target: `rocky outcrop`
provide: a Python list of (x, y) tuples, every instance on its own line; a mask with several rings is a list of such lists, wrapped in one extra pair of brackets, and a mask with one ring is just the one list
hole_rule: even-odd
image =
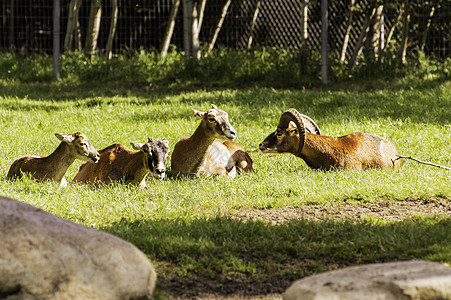
[(374, 264), (352, 267), (311, 276), (297, 281), (290, 286), (284, 295), (283, 300), (290, 300), (299, 299), (308, 300), (313, 299), (318, 300), (322, 299), (339, 300), (359, 300), (364, 299), (371, 300), (382, 299), (380, 300), (419, 299), (425, 300), (430, 299), (451, 299), (451, 268), (437, 263), (421, 261), (408, 261), (401, 262)]
[(11, 199), (0, 197), (0, 299), (15, 299), (147, 299), (151, 299), (156, 280), (156, 274), (151, 264), (145, 255), (133, 245), (109, 234), (68, 221), (24, 203)]

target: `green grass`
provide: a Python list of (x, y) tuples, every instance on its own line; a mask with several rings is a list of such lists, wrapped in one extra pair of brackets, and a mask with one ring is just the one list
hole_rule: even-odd
[[(337, 136), (357, 131), (373, 133), (390, 139), (401, 153), (451, 167), (451, 82), (442, 78), (416, 78), (406, 80), (349, 82), (326, 89), (297, 90), (254, 87), (243, 89), (220, 88), (196, 89), (165, 88), (77, 82), (25, 82), (21, 80), (0, 80), (0, 194), (34, 205), (69, 220), (112, 233), (133, 243), (143, 251), (155, 265), (159, 278), (159, 297), (163, 298), (185, 284), (213, 280), (224, 285), (267, 286), (270, 292), (282, 292), (293, 280), (316, 273), (345, 266), (374, 262), (419, 259), (451, 263), (451, 224), (449, 218), (416, 216), (404, 221), (395, 222), (367, 217), (360, 221), (326, 219), (321, 221), (293, 220), (283, 225), (253, 221), (246, 222), (229, 217), (241, 209), (251, 210), (297, 207), (309, 204), (350, 202), (356, 204), (374, 201), (440, 197), (444, 201), (451, 201), (451, 172), (406, 160), (400, 170), (380, 170), (323, 172), (309, 169), (303, 161), (291, 155), (264, 155), (257, 151), (258, 145), (276, 126), (281, 113), (291, 106), (314, 119), (325, 135)], [(38, 183), (28, 179), (21, 181), (7, 181), (5, 177), (11, 163), (24, 154), (48, 155), (57, 147), (58, 141), (54, 134), (81, 131), (87, 135), (95, 148), (101, 149), (113, 143), (143, 142), (149, 137), (168, 138), (171, 150), (180, 138), (193, 132), (200, 121), (192, 115), (191, 107), (205, 112), (212, 103), (229, 113), (230, 121), (239, 134), (237, 141), (249, 150), (255, 164), (256, 173), (235, 178), (168, 179), (163, 181), (147, 178), (147, 190), (119, 184), (98, 187), (71, 185), (65, 190), (52, 183)], [(76, 161), (65, 175), (71, 181), (82, 162)]]

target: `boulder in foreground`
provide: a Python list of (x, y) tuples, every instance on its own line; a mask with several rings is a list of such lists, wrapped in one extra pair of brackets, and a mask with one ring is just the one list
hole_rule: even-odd
[(407, 261), (405, 262), (400, 262), (373, 264), (352, 267), (311, 276), (302, 279), (295, 282), (289, 287), (284, 295), (283, 300), (290, 300), (299, 299), (308, 300), (312, 299), (319, 300), (323, 299), (334, 300), (358, 300), (362, 299), (373, 300), (377, 300), (420, 299), (424, 300), (431, 299), (451, 299), (451, 268), (441, 264), (437, 263), (422, 261)]
[(0, 196), (0, 298), (5, 299), (128, 299), (151, 299), (156, 280), (156, 274), (150, 262), (144, 254), (133, 245), (112, 235), (68, 221), (27, 204)]

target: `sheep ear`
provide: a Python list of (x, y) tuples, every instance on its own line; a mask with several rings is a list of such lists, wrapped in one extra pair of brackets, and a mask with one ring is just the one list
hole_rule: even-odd
[(142, 150), (143, 144), (141, 143), (130, 143), (133, 148), (133, 149), (138, 150)]
[(219, 109), (213, 104), (211, 104), (211, 108), (214, 109)]
[(205, 114), (204, 112), (199, 111), (192, 108), (193, 111), (195, 116), (200, 117), (198, 118), (203, 118)]
[(63, 142), (70, 143), (74, 140), (74, 137), (72, 135), (57, 133), (55, 133), (55, 135), (59, 140)]

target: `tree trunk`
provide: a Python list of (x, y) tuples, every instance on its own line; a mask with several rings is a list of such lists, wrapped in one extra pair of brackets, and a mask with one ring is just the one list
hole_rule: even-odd
[(383, 15), (382, 14), (381, 19), (380, 35), (379, 48), (380, 52), (382, 53), (384, 51), (385, 43), (385, 16)]
[(196, 1), (193, 6), (192, 15), (192, 21), (193, 19), (192, 26), (192, 52), (191, 56), (197, 60), (200, 59), (200, 51), (199, 30), (199, 23), (198, 8), (197, 1)]
[(428, 20), (425, 29), (424, 28), (423, 33), (422, 40), (420, 45), (420, 49), (423, 53), (426, 42), (428, 34), (432, 21), (433, 16), (435, 11), (435, 7), (433, 6), (432, 5), (430, 12), (428, 16)]
[(227, 0), (222, 10), (221, 16), (219, 21), (217, 25), (213, 36), (208, 48), (208, 53), (210, 53), (214, 47), (216, 41), (220, 31), (222, 27), (222, 25), (227, 14), (228, 9), (231, 3), (231, 0)]
[(74, 32), (74, 38), (75, 46), (80, 52), (82, 49), (82, 35), (80, 23), (79, 18), (79, 11), (82, 1), (83, 0), (77, 0), (79, 4), (78, 3), (77, 9), (75, 13), (74, 20), (75, 25)]
[(247, 49), (249, 50), (251, 47), (253, 40), (256, 23), (258, 17), (260, 5), (261, 5), (261, 0), (259, 0), (257, 3), (254, 13), (250, 30), (250, 33), (248, 41)]
[(403, 2), (400, 7), (399, 9), (399, 13), (396, 20), (393, 25), (389, 32), (384, 49), (388, 47), (389, 45), (395, 30), (397, 25), (398, 25), (404, 13), (404, 7), (405, 3)]
[(375, 61), (378, 61), (381, 48), (380, 43), (381, 43), (381, 39), (382, 19), (383, 5), (379, 5), (376, 10), (376, 12), (373, 18), (372, 36), (371, 39), (371, 48), (372, 48)]
[(349, 69), (354, 67), (356, 62), (362, 51), (363, 45), (364, 45), (367, 38), (370, 27), (371, 21), (373, 18), (376, 12), (376, 8), (373, 8), (371, 14), (366, 16), (365, 22), (361, 30), (356, 47), (354, 50), (353, 54), (348, 64)]
[(110, 25), (108, 38), (106, 47), (106, 51), (108, 60), (111, 60), (112, 56), (112, 46), (116, 30), (117, 25), (118, 13), (118, 0), (111, 0), (112, 9), (111, 20)]
[(75, 46), (80, 49), (79, 41), (80, 41), (79, 31), (79, 27), (80, 27), (78, 18), (79, 12), (80, 7), (82, 3), (82, 0), (71, 0), (69, 4), (68, 18), (66, 31), (64, 43), (64, 51), (72, 50), (74, 47), (74, 40), (75, 42)]
[(200, 59), (199, 43), (198, 20), (197, 7), (196, 3), (192, 0), (183, 0), (184, 12), (184, 40), (185, 56), (188, 60), (193, 58), (196, 59)]
[(409, 4), (408, 0), (405, 0), (406, 3), (404, 12), (403, 17), (403, 22), (402, 37), (400, 53), (400, 60), (402, 64), (405, 64), (406, 60), (407, 47), (408, 43), (408, 37), (410, 21), (410, 13)]
[(164, 41), (163, 42), (163, 46), (161, 52), (161, 56), (163, 60), (164, 60), (167, 55), (168, 50), (169, 48), (173, 33), (175, 25), (176, 18), (180, 4), (180, 0), (175, 0), (170, 13), (169, 20), (168, 24), (166, 28)]
[(349, 7), (349, 11), (347, 21), (346, 31), (344, 39), (340, 57), (340, 62), (342, 65), (346, 57), (347, 45), (348, 47), (350, 33), (352, 28), (353, 20), (353, 13), (355, 2), (355, 0), (351, 0)]
[[(303, 0), (301, 4), (302, 15), (301, 30), (302, 38), (304, 41), (308, 39), (308, 24), (309, 0)], [(351, 0), (353, 1), (355, 0)]]
[(360, 33), (357, 43), (352, 56), (348, 64), (348, 67), (352, 68), (354, 67), (358, 57), (359, 57), (362, 51), (363, 46), (365, 42), (369, 31), (371, 20), (375, 14), (376, 10), (374, 7), (371, 14), (366, 16), (365, 21)]
[(74, 27), (75, 17), (74, 18), (75, 13), (76, 1), (78, 0), (71, 0), (69, 4), (68, 15), (67, 25), (66, 29), (66, 33), (64, 43), (64, 50), (68, 51), (72, 49), (73, 43), (72, 44), (73, 40)]
[(198, 31), (200, 34), (203, 21), (205, 10), (207, 0), (201, 0), (201, 6), (199, 10), (198, 27)]
[(101, 0), (91, 0), (90, 14), (89, 19), (86, 38), (85, 47), (85, 51), (89, 54), (93, 55), (97, 48), (97, 41), (99, 33), (101, 20), (101, 10), (102, 12)]

